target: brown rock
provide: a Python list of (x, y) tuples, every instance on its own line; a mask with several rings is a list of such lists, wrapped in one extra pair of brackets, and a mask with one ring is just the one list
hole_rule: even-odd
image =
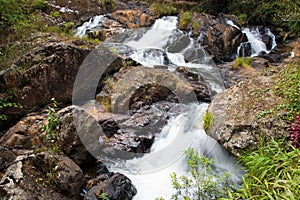
[(45, 118), (44, 116), (40, 115), (32, 115), (34, 116), (29, 116), (24, 118), (14, 126), (7, 131), (5, 135), (1, 137), (0, 142), (1, 146), (11, 149), (17, 148), (18, 149), (30, 149), (40, 147), (42, 144), (44, 135), (41, 130), (43, 123), (42, 123)]
[(153, 23), (155, 18), (154, 17), (142, 12), (141, 10), (118, 10), (114, 12), (113, 12), (111, 16), (113, 19), (125, 25), (129, 28), (131, 29), (133, 28), (137, 28), (146, 26), (150, 26)]
[(278, 113), (279, 117), (274, 116), (275, 117), (258, 117), (261, 112), (271, 109), (282, 102), (282, 97), (276, 96), (271, 88), (275, 84), (274, 75), (270, 75), (268, 76), (260, 76), (247, 79), (224, 91), (224, 92), (217, 94), (209, 106), (208, 112), (212, 114), (212, 121), (207, 133), (209, 135), (215, 139), (230, 152), (234, 155), (240, 156), (240, 151), (249, 147), (255, 148), (258, 144), (262, 134), (264, 134), (264, 138), (269, 139), (273, 138), (288, 137), (289, 133), (287, 131), (288, 124), (280, 118), (283, 113)]

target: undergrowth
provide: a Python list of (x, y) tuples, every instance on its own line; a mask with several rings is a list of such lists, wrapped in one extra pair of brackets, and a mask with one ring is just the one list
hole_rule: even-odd
[(256, 199), (265, 200), (274, 199), (297, 200), (300, 196), (299, 184), (300, 176), (300, 153), (298, 149), (289, 144), (284, 140), (282, 139), (277, 141), (273, 140), (266, 143), (261, 140), (257, 150), (249, 150), (244, 152), (240, 158), (238, 158), (239, 162), (244, 166), (248, 173), (243, 178), (243, 187), (239, 190), (230, 194), (231, 198), (229, 199), (246, 199), (252, 200)]
[(237, 57), (234, 62), (233, 69), (236, 70), (238, 69), (238, 67), (248, 68), (250, 67), (251, 59), (250, 57)]
[(272, 114), (272, 115), (279, 111), (283, 110), (286, 114), (281, 117), (285, 120), (292, 121), (295, 119), (296, 115), (300, 115), (300, 63), (291, 63), (286, 66), (284, 66), (276, 76), (275, 82), (275, 86), (272, 89), (276, 95), (282, 97), (283, 99), (282, 103), (281, 103), (277, 105), (273, 108), (269, 110), (261, 111), (263, 112), (259, 113), (257, 117), (259, 118)]
[(58, 148), (56, 144), (57, 134), (60, 123), (58, 116), (56, 115), (57, 103), (55, 99), (53, 97), (52, 100), (52, 106), (49, 106), (47, 110), (47, 114), (48, 116), (45, 124), (43, 124), (42, 129), (43, 132), (45, 132), (44, 140), (45, 140), (47, 146), (48, 146), (52, 149), (50, 150), (57, 151), (58, 149)]
[[(229, 172), (226, 172), (222, 174), (216, 174), (213, 169), (214, 160), (210, 159), (205, 156), (199, 156), (198, 152), (191, 148), (190, 148), (185, 151), (186, 161), (188, 165), (189, 175), (185, 176), (185, 175), (179, 177), (175, 172), (171, 174), (172, 184), (175, 191), (171, 199), (176, 200), (182, 199), (187, 200), (198, 200), (217, 199), (227, 197), (229, 193), (228, 192), (232, 191), (237, 187), (231, 179), (231, 176)], [(162, 198), (156, 198), (159, 200), (165, 200)]]

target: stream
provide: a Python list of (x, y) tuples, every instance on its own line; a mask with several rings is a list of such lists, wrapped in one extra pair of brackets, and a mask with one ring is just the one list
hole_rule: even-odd
[[(215, 159), (214, 169), (216, 173), (230, 172), (232, 180), (237, 184), (241, 184), (241, 179), (244, 172), (237, 165), (235, 159), (220, 145), (213, 139), (206, 134), (202, 125), (204, 116), (208, 105), (207, 103), (190, 102), (187, 109), (177, 116), (171, 117), (168, 121), (167, 125), (162, 129), (161, 133), (157, 135), (149, 153), (145, 154), (141, 157), (123, 161), (116, 160), (106, 163), (111, 171), (122, 173), (131, 179), (138, 192), (134, 199), (137, 200), (153, 200), (160, 197), (169, 200), (174, 192), (170, 175), (171, 173), (175, 172), (179, 175), (188, 175), (187, 166), (183, 152), (190, 147), (194, 148), (199, 154)], [(155, 68), (162, 67), (167, 69), (172, 72), (179, 66), (183, 66), (204, 79), (212, 91), (212, 96), (224, 90), (222, 78), (217, 67), (214, 63), (212, 59), (205, 51), (197, 41), (191, 38), (185, 33), (177, 29), (178, 17), (168, 16), (157, 20), (151, 28), (143, 28), (135, 30), (126, 30), (119, 35), (110, 38), (104, 42), (105, 45), (116, 50), (125, 58), (130, 58), (135, 61), (148, 68)], [(263, 42), (260, 37), (258, 30), (254, 29), (244, 28), (241, 30), (246, 34), (251, 45), (251, 56), (257, 55), (262, 51), (267, 53), (270, 51)], [(99, 26), (104, 16), (98, 16), (83, 24), (78, 28), (75, 34), (79, 36), (85, 35), (88, 29)], [(276, 43), (274, 38), (271, 49), (275, 47)], [(239, 28), (231, 22), (227, 23), (233, 26)], [(269, 35), (272, 36), (271, 30), (267, 30)], [(245, 45), (241, 44), (237, 52)]]

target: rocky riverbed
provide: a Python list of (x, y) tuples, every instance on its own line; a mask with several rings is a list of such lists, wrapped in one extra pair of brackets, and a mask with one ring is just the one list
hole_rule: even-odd
[[(176, 54), (187, 48), (192, 38), (199, 42), (210, 56), (210, 61), (214, 61), (217, 70), (220, 74), (222, 84), (226, 90), (217, 94), (207, 80), (186, 66), (176, 66), (170, 61), (162, 65), (157, 65), (153, 68), (146, 68), (122, 52), (117, 52), (105, 44), (74, 37), (66, 37), (56, 33), (33, 33), (28, 40), (35, 47), (15, 59), (12, 65), (0, 72), (0, 97), (13, 96), (13, 101), (20, 105), (1, 110), (8, 120), (0, 121), (0, 197), (4, 199), (99, 199), (104, 192), (110, 200), (132, 199), (138, 191), (129, 178), (119, 172), (110, 172), (95, 155), (98, 151), (111, 152), (129, 152), (124, 156), (136, 157), (135, 153), (149, 153), (155, 140), (171, 118), (179, 115), (181, 111), (188, 110), (187, 104), (179, 98), (193, 95), (195, 102), (210, 103), (208, 110), (213, 119), (206, 133), (218, 141), (227, 151), (236, 156), (240, 156), (240, 151), (249, 147), (255, 148), (263, 132), (267, 138), (290, 137), (287, 128), (289, 123), (277, 117), (257, 118), (260, 113), (273, 107), (283, 101), (270, 89), (275, 85), (274, 78), (290, 62), (300, 62), (300, 39), (296, 38), (280, 43), (267, 54), (263, 53), (257, 57), (252, 57), (249, 67), (235, 67), (234, 59), (238, 46), (247, 39), (240, 29), (228, 24), (229, 19), (240, 28), (237, 16), (221, 14), (216, 16), (203, 13), (193, 15), (193, 22), (197, 22), (197, 27), (187, 23), (174, 35), (173, 44), (168, 46), (167, 52)], [(78, 25), (94, 16), (109, 13), (102, 24), (86, 34), (95, 39), (111, 42), (122, 39), (126, 41), (128, 34), (143, 33), (160, 17), (147, 5), (137, 1), (119, 2), (113, 7), (107, 7), (105, 11), (100, 3), (86, 0), (79, 3), (71, 2), (49, 1), (50, 9), (61, 12), (61, 17), (56, 23), (71, 21)], [(92, 92), (86, 90), (86, 84), (74, 85), (81, 67), (91, 61), (85, 59), (96, 51), (95, 62), (110, 60), (106, 66), (97, 66), (104, 69), (100, 77), (95, 77), (96, 83)], [(48, 106), (52, 107), (51, 98), (55, 98), (58, 103), (55, 114), (60, 123), (55, 128), (56, 133), (52, 141), (46, 140), (47, 132), (44, 128), (50, 123)], [(185, 52), (185, 62), (199, 62), (192, 59), (200, 52), (191, 50)], [(78, 99), (84, 99), (84, 106), (80, 102), (74, 106), (74, 90)], [(89, 82), (90, 77), (80, 77), (80, 80)], [(168, 64), (174, 67), (172, 71), (168, 70)], [(84, 138), (78, 132), (87, 134)], [(100, 126), (103, 132), (97, 131)]]

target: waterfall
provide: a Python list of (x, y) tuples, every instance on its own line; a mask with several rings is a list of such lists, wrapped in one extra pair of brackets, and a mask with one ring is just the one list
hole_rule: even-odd
[(100, 26), (103, 22), (105, 20), (105, 16), (103, 15), (98, 15), (100, 16), (96, 16), (89, 19), (90, 20), (86, 22), (81, 26), (76, 29), (74, 35), (75, 33), (75, 36), (83, 37), (86, 33), (87, 31), (95, 28)]
[(258, 28), (251, 29), (249, 28), (244, 28), (243, 27), (242, 32), (246, 34), (248, 41), (249, 42), (241, 43), (241, 44), (238, 49), (238, 56), (241, 49), (243, 51), (243, 55), (242, 55), (243, 57), (245, 53), (244, 50), (246, 45), (249, 44), (251, 48), (251, 57), (258, 56), (261, 52), (270, 53), (270, 52), (276, 45), (275, 36), (271, 31), (269, 28), (266, 28), (265, 34), (266, 36), (271, 38), (271, 47), (269, 50), (266, 45), (262, 39), (262, 35), (259, 30)]
[[(137, 188), (138, 192), (134, 199), (137, 200), (151, 200), (160, 197), (170, 199), (174, 191), (173, 190), (170, 174), (175, 172), (179, 175), (187, 175), (188, 172), (184, 154), (185, 150), (190, 147), (194, 148), (198, 153), (215, 159), (215, 172), (226, 171), (230, 171), (232, 180), (237, 183), (241, 182), (241, 178), (243, 173), (232, 156), (220, 145), (213, 139), (206, 134), (203, 128), (203, 117), (207, 108), (208, 104), (191, 102), (188, 106), (188, 110), (183, 112), (176, 117), (171, 118), (161, 132), (155, 136), (155, 141), (149, 153), (144, 154), (143, 156), (129, 160), (108, 160), (107, 165), (111, 171), (120, 172), (129, 177)], [(113, 47), (126, 58), (130, 58), (146, 67), (153, 68), (159, 65), (163, 65), (172, 72), (177, 66), (183, 66), (204, 79), (213, 91), (215, 93), (222, 91), (224, 87), (221, 76), (217, 67), (197, 41), (177, 29), (178, 17), (164, 17), (156, 21), (152, 27), (143, 29), (136, 30), (136, 34), (131, 30), (115, 37), (110, 38), (109, 41), (103, 42), (109, 47)], [(98, 18), (88, 22), (95, 25)], [(84, 27), (92, 27), (92, 25), (85, 24)], [(83, 34), (83, 30), (77, 31)], [(101, 161), (105, 162), (105, 158)]]
[[(246, 42), (241, 43), (237, 50), (237, 55), (243, 57), (247, 56), (245, 49), (247, 48), (247, 44), (249, 46), (251, 50), (251, 54), (250, 55), (251, 57), (258, 56), (261, 52), (270, 53), (271, 50), (277, 45), (275, 36), (271, 31), (269, 28), (265, 28), (264, 35), (272, 39), (271, 44), (271, 48), (267, 50), (267, 47), (265, 43), (264, 43), (262, 39), (262, 35), (259, 30), (258, 28), (251, 28), (253, 29), (247, 28), (242, 28), (242, 33), (246, 34), (248, 41)], [(226, 20), (227, 24), (236, 28), (240, 30), (240, 28), (231, 20)]]

